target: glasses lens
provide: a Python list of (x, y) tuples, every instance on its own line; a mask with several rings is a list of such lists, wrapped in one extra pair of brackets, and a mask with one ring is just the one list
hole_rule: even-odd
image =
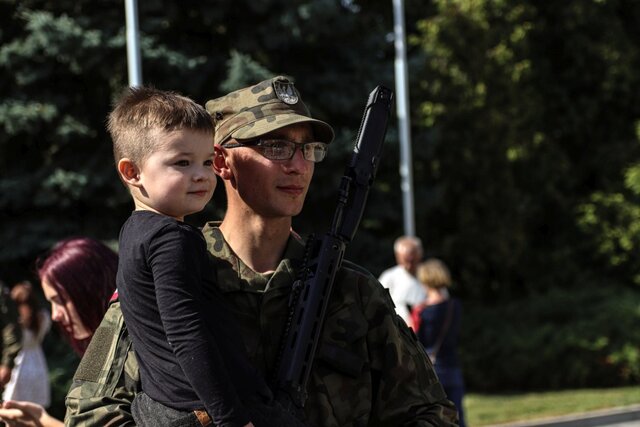
[(304, 157), (306, 160), (314, 162), (321, 162), (325, 157), (328, 149), (327, 144), (319, 142), (312, 142), (310, 143), (303, 144), (302, 149)]
[(291, 158), (295, 150), (295, 143), (284, 140), (261, 140), (257, 145), (260, 149), (263, 156), (271, 160), (286, 160)]
[(304, 158), (309, 161), (316, 162), (320, 162), (325, 158), (328, 148), (327, 144), (320, 142), (312, 142), (301, 144), (297, 144), (290, 141), (278, 139), (271, 139), (269, 140), (260, 140), (254, 145), (260, 148), (259, 149), (263, 156), (271, 160), (289, 160), (294, 156), (296, 147), (300, 147)]

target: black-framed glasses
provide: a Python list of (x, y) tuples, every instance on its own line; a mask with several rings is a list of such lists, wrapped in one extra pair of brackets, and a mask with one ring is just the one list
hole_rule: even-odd
[(321, 142), (315, 142), (297, 143), (283, 139), (259, 139), (243, 142), (233, 142), (221, 145), (226, 148), (232, 148), (248, 146), (249, 147), (256, 147), (260, 154), (266, 158), (272, 160), (290, 160), (294, 155), (297, 147), (301, 149), (304, 159), (316, 163), (321, 162), (325, 157), (328, 150), (328, 144)]

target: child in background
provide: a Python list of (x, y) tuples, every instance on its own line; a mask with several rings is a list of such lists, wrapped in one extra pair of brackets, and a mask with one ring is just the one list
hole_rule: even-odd
[(273, 420), (259, 411), (265, 403), (273, 404), (271, 394), (264, 380), (250, 364), (235, 323), (222, 301), (223, 297), (216, 285), (204, 239), (200, 231), (184, 222), (184, 217), (202, 210), (211, 198), (216, 185), (213, 163), (213, 124), (207, 111), (190, 99), (171, 92), (139, 87), (130, 89), (116, 104), (108, 119), (108, 129), (112, 137), (117, 170), (135, 202), (135, 210), (123, 226), (120, 233), (117, 284), (122, 310), (139, 362), (143, 393), (137, 395), (131, 408), (138, 426), (206, 424), (211, 418), (214, 424), (227, 427), (246, 426), (295, 425)]
[(15, 360), (15, 365), (11, 373), (11, 377), (2, 395), (3, 401), (12, 400), (27, 401), (41, 405), (46, 408), (50, 403), (50, 387), (47, 363), (41, 344), (51, 325), (50, 317), (47, 311), (41, 308), (37, 302), (31, 283), (27, 281), (16, 283), (12, 288), (10, 295), (18, 310), (19, 322), (22, 332), (22, 348)]

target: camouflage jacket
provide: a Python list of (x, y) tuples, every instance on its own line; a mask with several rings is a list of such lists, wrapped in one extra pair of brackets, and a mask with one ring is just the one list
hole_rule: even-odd
[[(308, 386), (308, 398), (305, 408), (308, 423), (314, 427), (407, 426), (455, 426), (456, 410), (447, 399), (430, 362), (413, 334), (396, 314), (388, 293), (373, 276), (356, 266), (345, 262), (337, 276), (316, 360)], [(216, 224), (208, 223), (203, 230), (209, 250), (214, 256), (215, 267), (212, 272), (239, 323), (250, 359), (268, 378), (272, 376), (286, 315), (290, 288), (297, 274), (304, 249), (303, 244), (292, 236), (289, 240), (283, 259), (274, 273), (266, 275), (255, 273), (237, 257), (226, 243)], [(96, 364), (92, 378), (80, 378), (77, 373), (67, 399), (66, 425), (117, 425), (114, 413), (119, 413), (124, 426), (129, 413), (128, 407), (113, 395), (133, 394), (122, 377), (134, 378), (127, 370), (127, 357), (118, 359), (93, 345), (94, 337), (78, 370), (86, 363)], [(124, 345), (128, 339), (121, 339), (125, 331), (120, 315), (120, 328), (100, 338), (107, 342), (101, 346), (115, 354), (126, 354), (113, 348)], [(100, 394), (97, 386), (100, 382), (104, 384)], [(130, 353), (128, 359), (135, 360)]]
[(22, 348), (22, 336), (21, 329), (18, 323), (18, 316), (16, 308), (10, 296), (9, 291), (5, 286), (0, 284), (0, 327), (2, 336), (1, 349), (1, 356), (0, 365), (5, 366), (12, 369), (14, 366), (15, 358)]
[(135, 426), (131, 413), (130, 404), (139, 388), (138, 366), (120, 308), (120, 303), (116, 301), (111, 303), (101, 323), (95, 333), (78, 367), (66, 398), (66, 407), (65, 426)]

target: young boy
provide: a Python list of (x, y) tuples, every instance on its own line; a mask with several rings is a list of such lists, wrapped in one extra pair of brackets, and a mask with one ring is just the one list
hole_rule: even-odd
[(255, 409), (272, 398), (263, 378), (250, 366), (236, 326), (222, 301), (222, 296), (212, 279), (214, 277), (204, 239), (200, 231), (184, 222), (185, 216), (202, 210), (209, 201), (216, 186), (216, 177), (212, 166), (214, 153), (212, 120), (206, 110), (190, 99), (174, 93), (148, 88), (132, 88), (117, 102), (108, 119), (108, 129), (114, 144), (114, 154), (118, 172), (134, 200), (135, 210), (123, 226), (120, 234), (117, 285), (123, 313), (139, 362), (143, 393), (137, 395), (131, 409), (138, 426), (178, 425), (205, 425), (211, 418), (215, 425), (229, 427), (270, 425), (271, 421), (258, 422), (261, 413)]

